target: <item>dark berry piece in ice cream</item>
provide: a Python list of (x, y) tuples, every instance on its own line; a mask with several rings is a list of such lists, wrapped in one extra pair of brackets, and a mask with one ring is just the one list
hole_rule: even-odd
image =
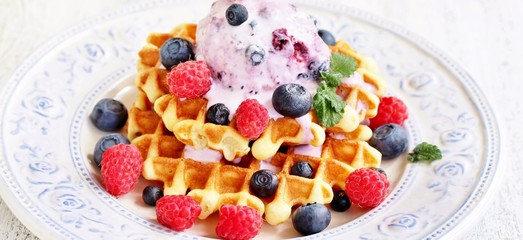
[(130, 144), (129, 140), (120, 134), (110, 134), (102, 137), (98, 140), (95, 146), (93, 156), (95, 162), (98, 167), (101, 167), (102, 157), (102, 156), (105, 151), (113, 146), (120, 144)]
[(318, 19), (315, 17), (311, 15), (309, 15), (309, 18), (313, 23), (317, 28), (318, 26)]
[(249, 27), (250, 26), (253, 31), (258, 24), (257, 21), (252, 21), (249, 23)]
[(318, 34), (327, 45), (334, 46), (336, 44), (336, 40), (332, 33), (326, 30), (320, 29), (318, 32)]
[(124, 126), (127, 120), (128, 116), (127, 108), (123, 104), (117, 100), (112, 99), (108, 98), (104, 98), (98, 102), (94, 107), (91, 113), (90, 118), (94, 125), (100, 130), (109, 132), (118, 130)]
[(238, 26), (245, 22), (248, 18), (248, 11), (246, 7), (240, 4), (232, 4), (226, 11), (226, 18), (229, 24), (233, 26)]
[(301, 162), (296, 162), (291, 168), (291, 175), (302, 176), (300, 177), (308, 178), (312, 178), (313, 174), (313, 170), (311, 166), (308, 162), (300, 161)]
[(292, 38), (288, 36), (287, 29), (283, 28), (279, 29), (277, 29), (273, 31), (273, 37), (272, 44), (275, 50), (282, 50), (287, 44), (291, 42)]
[(344, 190), (338, 190), (334, 192), (333, 200), (331, 201), (330, 205), (333, 210), (339, 212), (343, 212), (349, 209), (351, 205), (351, 203)]
[(323, 231), (330, 224), (331, 218), (331, 214), (329, 210), (325, 205), (317, 203), (312, 203), (301, 206), (296, 209), (292, 216), (292, 222), (294, 227), (296, 231), (303, 235), (311, 235)]
[(382, 153), (382, 159), (386, 160), (395, 158), (402, 154), (407, 150), (408, 144), (408, 135), (406, 130), (402, 126), (395, 124), (386, 124), (377, 128), (373, 133), (372, 137), (368, 143)]
[(220, 125), (228, 125), (229, 123), (229, 118), (230, 112), (228, 108), (223, 104), (222, 103), (218, 103), (213, 105), (207, 110), (206, 117), (207, 122), (208, 122)]
[(249, 45), (246, 50), (245, 55), (248, 61), (251, 65), (256, 66), (262, 63), (265, 59), (265, 54), (266, 54), (265, 50), (261, 47), (257, 45)]
[(293, 54), (294, 59), (298, 62), (304, 62), (308, 60), (308, 49), (303, 42), (298, 41), (293, 44), (294, 50), (294, 56)]
[(253, 193), (255, 195), (259, 197), (263, 198), (271, 196), (276, 192), (279, 182), (278, 178), (272, 171), (267, 169), (262, 169), (264, 170), (259, 170), (254, 173), (251, 178), (250, 185), (250, 189)]
[(165, 68), (169, 70), (171, 69), (180, 63), (190, 60), (194, 59), (194, 47), (192, 43), (185, 39), (181, 38), (173, 38), (168, 40), (161, 46), (160, 51), (160, 60), (162, 64)]
[(154, 185), (150, 185), (143, 189), (142, 196), (143, 200), (147, 205), (152, 206), (156, 206), (156, 202), (161, 198), (163, 197), (163, 193), (162, 189), (158, 186)]
[(290, 83), (279, 86), (274, 92), (272, 98), (272, 102), (273, 106), (276, 111), (284, 116), (295, 118), (301, 117), (309, 112), (312, 107), (312, 96), (302, 85), (294, 83)]

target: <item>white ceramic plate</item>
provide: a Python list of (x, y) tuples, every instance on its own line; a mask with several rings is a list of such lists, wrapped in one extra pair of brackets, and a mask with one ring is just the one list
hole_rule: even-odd
[[(210, 2), (204, 1), (159, 1), (133, 6), (95, 18), (74, 27), (50, 41), (22, 64), (9, 81), (1, 95), (1, 149), (0, 176), (1, 196), (18, 218), (39, 237), (53, 239), (136, 239), (216, 237), (214, 232), (216, 217), (197, 222), (193, 228), (182, 233), (176, 233), (157, 224), (153, 208), (143, 205), (140, 192), (146, 183), (142, 180), (136, 191), (116, 199), (107, 194), (101, 186), (98, 171), (91, 162), (90, 156), (96, 140), (104, 134), (94, 128), (86, 119), (95, 101), (105, 97), (117, 97), (130, 106), (133, 98), (133, 82), (138, 51), (149, 32), (166, 32), (180, 22), (196, 22), (209, 10)], [(430, 164), (409, 164), (404, 158), (383, 162), (383, 168), (388, 172), (393, 186), (390, 194), (383, 204), (368, 212), (352, 207), (348, 213), (333, 213), (333, 221), (327, 230), (307, 238), (400, 239), (435, 239), (456, 234), (481, 212), (495, 187), (496, 175), (500, 166), (500, 137), (496, 120), (485, 98), (469, 75), (450, 58), (425, 40), (394, 24), (360, 11), (317, 1), (298, 1), (301, 8), (318, 18), (321, 27), (332, 31), (339, 38), (345, 38), (360, 52), (372, 57), (377, 61), (388, 84), (389, 93), (403, 99), (409, 107), (410, 119), (407, 124), (413, 144), (426, 141), (439, 145), (444, 154), (444, 159)], [(259, 237), (276, 239), (299, 236), (288, 222), (276, 227), (265, 224)]]

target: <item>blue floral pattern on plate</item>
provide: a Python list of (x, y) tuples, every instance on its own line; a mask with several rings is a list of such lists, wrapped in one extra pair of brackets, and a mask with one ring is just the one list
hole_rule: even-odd
[[(156, 224), (153, 212), (137, 203), (137, 194), (116, 199), (110, 196), (101, 187), (99, 174), (89, 157), (97, 137), (104, 134), (91, 127), (87, 117), (95, 101), (105, 96), (133, 99), (121, 91), (132, 85), (137, 54), (149, 32), (166, 32), (176, 24), (182, 22), (196, 22), (211, 4), (205, 1), (186, 2), (174, 0), (158, 0), (97, 17), (75, 27), (50, 41), (20, 66), (4, 90), (0, 100), (2, 125), (1, 139), (2, 143), (0, 169), (2, 197), (9, 205), (26, 211), (13, 210), (15, 214), (32, 214), (25, 224), (41, 237), (79, 239), (155, 239), (169, 237), (195, 238), (210, 227), (201, 222), (196, 230), (177, 233)], [(467, 217), (478, 203), (493, 181), (499, 161), (499, 134), (496, 121), (485, 99), (469, 76), (453, 61), (425, 40), (394, 24), (364, 12), (318, 1), (296, 1), (319, 20), (320, 27), (332, 30), (336, 36), (345, 38), (357, 50), (376, 59), (389, 86), (389, 92), (404, 99), (410, 109), (411, 117), (407, 124), (413, 145), (423, 140), (438, 144), (443, 149), (444, 159), (430, 164), (409, 164), (405, 161), (383, 162), (384, 168), (389, 169), (394, 188), (384, 203), (375, 209), (346, 217), (352, 219), (334, 223), (327, 231), (306, 238), (312, 239), (358, 235), (359, 239), (430, 239), (442, 237)], [(291, 236), (283, 234), (272, 236), (272, 231), (260, 236), (278, 238)], [(274, 229), (289, 227), (285, 224)]]

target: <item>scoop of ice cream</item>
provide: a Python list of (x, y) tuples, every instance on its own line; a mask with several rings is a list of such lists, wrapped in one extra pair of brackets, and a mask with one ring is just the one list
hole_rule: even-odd
[(319, 36), (313, 18), (298, 9), (287, 1), (278, 0), (218, 0), (212, 6), (210, 13), (198, 23), (197, 33), (196, 58), (207, 62), (213, 73), (213, 85), (210, 92), (205, 96), (209, 101), (209, 107), (215, 103), (224, 103), (233, 112), (244, 99), (251, 98), (256, 99), (267, 107), (271, 115), (277, 115), (270, 105), (271, 97), (273, 92), (279, 85), (294, 82), (302, 85), (313, 95), (317, 86), (316, 79), (320, 70), (324, 70), (329, 66), (330, 52), (328, 47)]

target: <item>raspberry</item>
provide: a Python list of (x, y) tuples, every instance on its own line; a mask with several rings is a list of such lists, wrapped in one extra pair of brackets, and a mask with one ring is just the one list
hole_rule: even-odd
[(358, 205), (363, 208), (373, 208), (379, 205), (386, 197), (388, 193), (389, 189), (390, 183), (385, 175), (379, 172), (372, 169), (365, 168), (361, 168), (356, 170), (349, 175), (346, 180), (346, 192), (348, 197), (352, 203)]
[(246, 206), (222, 205), (220, 209), (220, 214), (217, 227), (216, 228), (216, 232), (218, 236), (224, 239), (228, 239), (232, 240), (239, 239), (250, 239), (255, 237), (258, 233), (261, 228), (263, 221), (260, 213), (250, 207)]
[(171, 93), (175, 95), (179, 98), (189, 98), (189, 99), (201, 97), (207, 93), (210, 89), (211, 85), (211, 72), (209, 68), (205, 62), (201, 61), (187, 61), (179, 64), (168, 73), (167, 78), (167, 83), (169, 86)]
[(107, 149), (102, 155), (101, 170), (102, 179), (106, 190), (112, 195), (116, 197), (129, 192), (134, 188), (142, 171), (142, 163), (143, 161), (140, 152), (135, 145), (118, 144)]
[(236, 122), (237, 128), (241, 135), (251, 140), (257, 139), (263, 132), (267, 126), (269, 121), (269, 117), (267, 109), (256, 100), (254, 99), (247, 99), (241, 103), (236, 111)]
[(370, 123), (369, 127), (373, 130), (385, 124), (394, 123), (399, 125), (403, 125), (404, 121), (408, 118), (408, 113), (407, 108), (403, 101), (395, 97), (383, 97), (380, 101), (377, 114), (375, 117), (370, 119)]
[(162, 225), (174, 230), (178, 231), (182, 231), (191, 227), (194, 223), (195, 219), (199, 216), (201, 212), (201, 208), (199, 204), (192, 197), (184, 195), (169, 195), (161, 198), (156, 202), (156, 209), (157, 221)]

